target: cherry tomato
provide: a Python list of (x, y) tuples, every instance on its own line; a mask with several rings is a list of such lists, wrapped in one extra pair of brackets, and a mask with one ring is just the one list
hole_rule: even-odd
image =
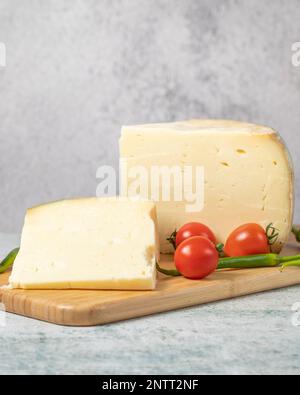
[(249, 223), (241, 226), (231, 233), (227, 240), (224, 250), (227, 256), (231, 257), (235, 257), (251, 255), (262, 254), (266, 254), (270, 253), (270, 248), (267, 236), (265, 231), (259, 224)]
[(200, 236), (204, 237), (208, 239), (213, 243), (216, 244), (216, 238), (212, 231), (205, 225), (200, 223), (194, 222), (193, 223), (189, 223), (180, 228), (176, 236), (176, 245), (177, 247), (184, 241), (192, 237), (196, 236)]
[(189, 279), (201, 279), (206, 277), (212, 273), (217, 269), (218, 265), (219, 256), (215, 246), (209, 239), (200, 236), (196, 236), (188, 239), (182, 242), (177, 249), (175, 253), (175, 264), (178, 271), (185, 277)]

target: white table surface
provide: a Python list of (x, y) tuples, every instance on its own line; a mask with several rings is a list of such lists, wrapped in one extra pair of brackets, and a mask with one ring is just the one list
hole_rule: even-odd
[[(300, 326), (292, 326), (292, 306), (296, 303), (300, 303), (300, 286), (202, 306), (114, 324), (90, 328), (76, 328), (62, 327), (6, 313), (6, 326), (0, 328), (1, 350), (1, 374), (176, 374), (300, 374)], [(19, 243), (19, 236), (0, 234), (0, 256), (4, 255)]]

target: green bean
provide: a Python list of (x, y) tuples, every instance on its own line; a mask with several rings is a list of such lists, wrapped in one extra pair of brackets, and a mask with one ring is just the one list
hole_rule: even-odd
[[(263, 254), (261, 255), (251, 255), (247, 256), (235, 257), (220, 258), (218, 265), (218, 270), (225, 269), (242, 269), (253, 268), (274, 267), (282, 265), (282, 269), (289, 266), (300, 266), (300, 255), (292, 256), (282, 257), (276, 254)], [(180, 272), (176, 269), (170, 270), (161, 268), (157, 262), (157, 270), (162, 273), (166, 275), (174, 277), (181, 276)]]
[(218, 265), (218, 269), (235, 268), (250, 268), (271, 267), (275, 267), (279, 265), (287, 262), (300, 260), (300, 255), (284, 257), (282, 257), (276, 254), (263, 254), (261, 255), (254, 255), (238, 257), (221, 258)]
[(12, 266), (19, 251), (19, 248), (17, 248), (15, 249), (9, 253), (7, 257), (1, 262), (0, 263), (0, 274), (5, 272), (7, 270)]
[(300, 260), (293, 260), (288, 262), (287, 262), (282, 265), (280, 269), (281, 269), (282, 272), (286, 267), (300, 267)]

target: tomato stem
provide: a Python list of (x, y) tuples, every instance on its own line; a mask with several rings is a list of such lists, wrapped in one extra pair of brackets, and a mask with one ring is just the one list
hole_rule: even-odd
[(176, 230), (170, 235), (171, 236), (167, 238), (167, 240), (173, 247), (175, 251), (176, 249), (176, 244), (177, 230)]
[(266, 229), (266, 235), (268, 239), (268, 242), (270, 246), (274, 245), (277, 241), (279, 236), (279, 230), (274, 227), (273, 224), (274, 223), (272, 223), (268, 225)]
[(224, 251), (224, 247), (225, 247), (223, 243), (220, 243), (216, 245), (216, 250), (218, 251), (220, 259), (221, 258), (222, 258), (226, 257), (226, 255)]
[(294, 225), (292, 229), (292, 233), (293, 233), (296, 239), (296, 241), (300, 243), (300, 229), (296, 229), (298, 228)]

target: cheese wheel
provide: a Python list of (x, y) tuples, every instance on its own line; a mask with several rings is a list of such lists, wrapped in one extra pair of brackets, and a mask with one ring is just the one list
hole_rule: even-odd
[[(279, 134), (269, 127), (226, 120), (192, 120), (183, 122), (130, 126), (123, 127), (120, 143), (121, 195), (137, 195), (157, 200), (157, 208), (161, 250), (164, 254), (174, 251), (167, 239), (174, 230), (189, 222), (201, 222), (210, 227), (217, 236), (218, 242), (223, 243), (234, 229), (245, 223), (258, 223), (265, 228), (271, 223), (279, 230), (279, 237), (271, 249), (275, 252), (280, 252), (290, 233), (292, 224), (294, 201), (294, 179), (292, 162), (287, 149)], [(140, 172), (140, 178), (143, 168), (148, 175), (148, 180), (156, 180), (156, 184), (149, 182), (149, 188), (136, 187), (135, 175)], [(168, 181), (166, 172), (161, 171), (160, 179), (152, 173), (158, 169), (171, 169)], [(189, 198), (193, 190), (195, 195), (194, 208)], [(194, 169), (190, 180), (185, 169)], [(182, 169), (183, 179), (179, 180), (178, 168)], [(180, 200), (178, 190), (183, 185), (182, 199)], [(170, 186), (171, 191), (165, 191)], [(170, 194), (170, 200), (166, 199)]]

